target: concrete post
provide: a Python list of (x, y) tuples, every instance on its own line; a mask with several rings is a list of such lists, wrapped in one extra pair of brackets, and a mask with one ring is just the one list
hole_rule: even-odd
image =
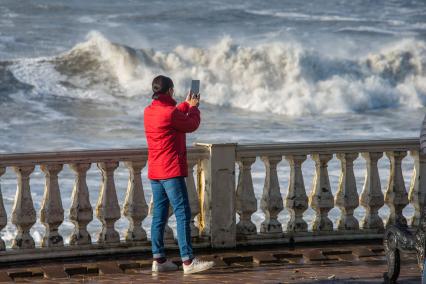
[(407, 225), (407, 221), (402, 213), (403, 209), (407, 206), (409, 202), (401, 167), (402, 159), (407, 155), (406, 151), (394, 151), (390, 152), (385, 152), (390, 161), (390, 173), (388, 185), (385, 195), (385, 203), (389, 206), (390, 212), (389, 218), (386, 222), (386, 228), (394, 224), (398, 224)]
[(303, 218), (303, 214), (308, 208), (308, 200), (304, 183), (302, 168), (302, 164), (306, 159), (306, 155), (286, 155), (285, 159), (289, 162), (290, 168), (290, 179), (288, 187), (288, 191), (285, 203), (290, 213), (290, 219), (287, 225), (287, 231), (292, 232), (306, 232), (308, 229), (308, 225)]
[(422, 208), (424, 208), (424, 204), (426, 191), (426, 156), (418, 151), (411, 151), (411, 155), (413, 156), (414, 160), (414, 168), (413, 175), (411, 180), (409, 196), (409, 200), (413, 205), (415, 209), (415, 213), (411, 220), (410, 225), (413, 227), (418, 227), (420, 222)]
[(102, 229), (98, 236), (98, 243), (104, 244), (105, 243), (120, 243), (120, 238), (119, 233), (115, 230), (114, 225), (117, 220), (120, 219), (121, 215), (120, 208), (117, 197), (114, 179), (114, 173), (115, 169), (119, 166), (119, 162), (102, 162), (97, 164), (98, 168), (102, 171), (102, 183), (98, 200), (96, 208), (96, 214), (102, 224)]
[[(7, 224), (7, 214), (4, 205), (1, 189), (1, 185), (0, 187), (0, 230), (2, 230)], [(0, 236), (0, 251), (2, 251), (6, 249), (5, 243), (3, 239)], [(0, 177), (4, 174), (6, 169), (5, 168), (0, 166)]]
[(283, 209), (283, 200), (281, 195), (280, 190), (279, 182), (277, 172), (277, 165), (282, 159), (282, 155), (276, 156), (262, 156), (261, 159), (264, 162), (266, 171), (263, 192), (261, 200), (261, 208), (265, 215), (265, 221), (261, 223), (260, 232), (266, 234), (275, 234), (279, 235), (283, 232), (282, 228), (282, 224), (278, 220), (278, 215)]
[(362, 157), (366, 160), (366, 173), (364, 185), (363, 190), (360, 197), (360, 203), (366, 210), (366, 214), (363, 219), (361, 223), (361, 228), (366, 229), (376, 229), (382, 232), (384, 227), (382, 220), (378, 214), (378, 210), (384, 205), (384, 196), (381, 189), (381, 184), (377, 164), (379, 159), (383, 156), (383, 152), (365, 152), (361, 153)]
[(353, 162), (360, 155), (357, 153), (340, 153), (336, 156), (341, 162), (341, 172), (339, 180), (339, 184), (337, 193), (335, 197), (335, 203), (337, 207), (341, 210), (341, 215), (338, 221), (337, 226), (338, 230), (359, 230), (359, 224), (358, 220), (354, 216), (354, 211), (359, 205), (359, 196), (357, 191), (355, 175), (354, 176)]
[(251, 172), (251, 168), (252, 164), (256, 161), (256, 157), (243, 157), (238, 160), (239, 167), (239, 171), (238, 184), (236, 192), (236, 209), (240, 217), (240, 220), (236, 227), (238, 236), (257, 235), (257, 230), (255, 224), (251, 220), (251, 215), (257, 211), (257, 200), (255, 196)]
[(236, 246), (236, 215), (235, 202), (236, 198), (235, 194), (235, 178), (236, 144), (211, 144), (197, 143), (197, 145), (205, 147), (209, 150), (210, 158), (202, 161), (201, 166), (202, 174), (204, 177), (203, 189), (201, 193), (202, 211), (201, 221), (203, 219), (202, 230), (202, 234), (210, 237), (212, 248), (231, 248)]
[(141, 175), (142, 170), (146, 164), (146, 159), (141, 161), (131, 161), (125, 163), (129, 170), (129, 178), (126, 196), (124, 205), (122, 213), (129, 221), (129, 227), (126, 234), (126, 241), (129, 242), (147, 241), (147, 235), (141, 224), (148, 214), (148, 206), (145, 199)]
[(75, 164), (70, 164), (70, 168), (76, 173), (72, 195), (72, 202), (70, 210), (70, 219), (75, 227), (70, 239), (70, 245), (80, 245), (91, 244), (91, 237), (87, 229), (87, 225), (92, 221), (93, 217), (93, 210), (90, 202), (89, 195), (89, 191), (87, 185), (86, 178), (87, 172), (92, 165), (89, 163), (73, 163)]
[(30, 187), (30, 175), (34, 170), (34, 165), (25, 165), (23, 166), (15, 166), (13, 168), (17, 175), (18, 179), (17, 189), (13, 208), (11, 221), (17, 228), (17, 234), (12, 244), (12, 248), (27, 249), (36, 247), (30, 232), (31, 227), (36, 223), (36, 212), (33, 203)]
[(194, 178), (194, 166), (198, 163), (198, 159), (193, 159), (189, 158), (188, 161), (188, 177), (186, 178), (186, 182), (189, 202), (191, 210), (191, 220), (190, 224), (191, 230), (191, 237), (198, 237), (199, 235), (199, 230), (197, 226), (195, 226), (195, 220), (196, 216), (200, 213), (200, 207), (198, 194), (197, 189)]
[(64, 219), (64, 213), (58, 180), (58, 174), (64, 166), (60, 164), (41, 164), (41, 169), (45, 174), (45, 188), (42, 206), (40, 212), (40, 221), (46, 228), (46, 232), (42, 242), (42, 247), (54, 247), (63, 246), (63, 237), (58, 233), (58, 228), (62, 223)]
[(333, 156), (332, 154), (313, 154), (312, 157), (315, 162), (316, 166), (316, 172), (313, 183), (312, 187), (313, 187), (309, 198), (310, 206), (316, 211), (316, 216), (314, 221), (312, 231), (333, 231), (333, 225), (332, 221), (328, 218), (328, 213), (334, 206), (334, 201), (329, 180), (328, 170), (327, 169), (329, 160), (331, 160)]

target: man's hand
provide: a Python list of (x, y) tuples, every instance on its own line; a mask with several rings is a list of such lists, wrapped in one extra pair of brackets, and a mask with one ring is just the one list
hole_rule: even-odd
[(192, 107), (194, 106), (198, 107), (200, 102), (200, 97), (199, 93), (198, 96), (194, 95), (190, 92), (189, 91), (185, 101)]

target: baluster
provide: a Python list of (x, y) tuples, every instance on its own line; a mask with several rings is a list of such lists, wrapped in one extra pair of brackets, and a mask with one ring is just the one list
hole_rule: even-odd
[(381, 188), (381, 184), (377, 164), (379, 159), (383, 156), (382, 152), (365, 152), (361, 153), (362, 157), (366, 160), (366, 173), (364, 185), (363, 190), (361, 194), (360, 200), (360, 204), (366, 209), (366, 214), (363, 219), (360, 226), (364, 229), (377, 229), (381, 232), (384, 228), (382, 219), (378, 216), (378, 211), (384, 204), (384, 197)]
[(96, 208), (96, 212), (97, 216), (103, 225), (102, 230), (99, 234), (98, 239), (98, 243), (114, 243), (120, 241), (119, 233), (115, 230), (114, 225), (117, 220), (121, 217), (120, 213), (120, 209), (117, 198), (114, 180), (114, 172), (120, 163), (116, 162), (103, 162), (97, 164), (98, 168), (102, 171), (102, 177), (103, 179), (100, 191), (100, 193)]
[(410, 186), (409, 200), (414, 205), (415, 211), (410, 223), (414, 227), (418, 227), (419, 223), (420, 223), (421, 211), (425, 204), (424, 204), (426, 185), (425, 181), (426, 175), (426, 155), (419, 153), (419, 151), (411, 151), (411, 154), (414, 159), (414, 166), (413, 173)]
[(236, 230), (238, 235), (252, 235), (258, 233), (255, 224), (251, 220), (251, 215), (257, 211), (257, 200), (254, 193), (253, 182), (252, 180), (251, 169), (252, 164), (256, 161), (256, 157), (242, 157), (237, 161), (239, 166), (239, 171), (238, 184), (236, 194), (236, 206), (237, 212), (240, 216), (240, 220), (236, 226)]
[(142, 228), (141, 223), (146, 217), (148, 213), (148, 206), (145, 199), (144, 194), (142, 181), (141, 176), (141, 170), (146, 166), (146, 161), (133, 161), (131, 162), (127, 162), (124, 164), (128, 167), (130, 175), (129, 178), (125, 203), (123, 209), (123, 215), (126, 216), (129, 221), (129, 227), (126, 236), (126, 241), (147, 241), (147, 236), (145, 230)]
[(63, 237), (58, 233), (58, 228), (62, 223), (64, 219), (64, 214), (58, 180), (58, 173), (62, 170), (63, 166), (60, 164), (45, 164), (41, 165), (41, 169), (45, 174), (45, 187), (42, 205), (40, 212), (40, 220), (46, 229), (45, 235), (42, 241), (42, 247), (54, 247), (63, 246)]
[(196, 216), (200, 213), (200, 206), (198, 194), (194, 179), (194, 167), (197, 163), (199, 159), (195, 159), (189, 158), (188, 161), (188, 177), (186, 178), (186, 182), (189, 202), (191, 210), (191, 220), (190, 224), (191, 230), (191, 237), (198, 237), (199, 235), (199, 229), (194, 225), (195, 221), (194, 220)]
[[(1, 189), (1, 183), (0, 185), (0, 231), (6, 226), (7, 222), (7, 215), (4, 205)], [(3, 240), (0, 235), (0, 251), (5, 250), (6, 248), (4, 240)], [(0, 177), (5, 173), (5, 169), (4, 167), (0, 167)]]
[(282, 156), (262, 156), (261, 159), (265, 164), (266, 172), (265, 180), (261, 202), (261, 208), (265, 215), (265, 221), (261, 225), (260, 233), (282, 233), (282, 225), (277, 219), (278, 214), (283, 210), (283, 202), (282, 197), (280, 191), (279, 183), (277, 173), (277, 164), (282, 160)]
[(402, 171), (401, 163), (403, 158), (407, 155), (406, 151), (395, 151), (393, 152), (387, 152), (386, 155), (390, 161), (390, 173), (388, 185), (385, 195), (385, 201), (388, 206), (390, 210), (390, 214), (388, 219), (386, 223), (386, 227), (396, 223), (404, 225), (407, 225), (407, 219), (403, 216), (402, 211), (407, 204), (408, 206), (408, 197), (403, 176)]
[(76, 175), (74, 185), (72, 196), (72, 202), (70, 210), (70, 219), (75, 226), (73, 234), (71, 235), (70, 242), (71, 245), (80, 245), (91, 244), (91, 237), (87, 230), (87, 226), (93, 219), (93, 210), (90, 202), (89, 193), (86, 181), (86, 175), (91, 166), (91, 163), (77, 163), (73, 164), (70, 164), (70, 168), (74, 171)]
[(331, 160), (333, 156), (332, 154), (313, 154), (312, 157), (315, 162), (316, 171), (313, 183), (313, 186), (310, 197), (310, 206), (315, 210), (316, 214), (315, 219), (313, 223), (313, 231), (333, 231), (333, 225), (332, 221), (328, 217), (328, 213), (334, 206), (334, 201), (331, 189), (329, 180), (328, 169), (327, 169), (329, 160)]
[(288, 209), (290, 213), (290, 219), (287, 225), (287, 231), (292, 232), (306, 232), (308, 227), (307, 223), (303, 218), (303, 213), (307, 210), (308, 206), (308, 198), (306, 194), (302, 170), (302, 164), (306, 159), (306, 155), (288, 155), (284, 158), (289, 162), (290, 168), (290, 178), (286, 200), (285, 204)]
[(353, 161), (358, 157), (359, 153), (341, 153), (337, 154), (337, 158), (341, 161), (341, 175), (340, 175), (338, 191), (335, 198), (335, 202), (341, 211), (341, 215), (338, 221), (337, 226), (339, 230), (359, 230), (359, 225), (358, 220), (353, 216), (354, 211), (359, 205), (359, 198), (357, 190), (355, 177), (353, 167)]
[(36, 213), (34, 207), (30, 189), (29, 176), (34, 170), (34, 166), (27, 165), (29, 166), (17, 166), (13, 167), (13, 168), (17, 175), (18, 181), (16, 194), (13, 208), (11, 221), (17, 228), (17, 234), (15, 238), (12, 243), (12, 248), (17, 248), (21, 249), (34, 248), (35, 244), (30, 232), (31, 227), (35, 224), (36, 220)]
[[(165, 227), (164, 235), (164, 239), (166, 242), (170, 242), (174, 241), (174, 236), (172, 228), (166, 222)], [(153, 196), (151, 196), (151, 198), (149, 206), (149, 214), (152, 215), (153, 215)], [(169, 205), (168, 214), (168, 218), (170, 218), (173, 214), (173, 210), (170, 204)]]

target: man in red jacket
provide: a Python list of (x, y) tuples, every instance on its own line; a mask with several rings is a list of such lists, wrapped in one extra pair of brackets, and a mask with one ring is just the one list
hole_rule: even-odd
[(201, 261), (193, 257), (190, 228), (191, 215), (185, 179), (188, 174), (186, 152), (186, 133), (193, 132), (198, 128), (200, 123), (199, 98), (193, 94), (189, 94), (186, 101), (176, 106), (176, 102), (173, 98), (174, 86), (171, 78), (159, 75), (152, 81), (153, 101), (144, 111), (144, 121), (145, 131), (148, 147), (148, 177), (151, 182), (153, 198), (153, 216), (151, 228), (151, 235), (153, 258), (152, 272), (174, 271), (179, 268), (172, 262), (167, 260), (165, 256), (163, 239), (165, 226), (167, 222), (169, 203), (171, 204), (176, 218), (178, 243), (183, 264), (183, 269), (185, 274), (195, 273), (209, 269), (213, 266), (213, 262)]

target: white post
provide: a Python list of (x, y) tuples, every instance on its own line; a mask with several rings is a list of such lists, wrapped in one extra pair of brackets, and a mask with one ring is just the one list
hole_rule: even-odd
[(116, 243), (120, 242), (119, 233), (115, 230), (114, 225), (117, 220), (121, 217), (119, 204), (117, 198), (114, 180), (114, 172), (120, 163), (116, 162), (103, 162), (97, 164), (98, 168), (102, 171), (102, 177), (103, 179), (100, 191), (98, 202), (96, 208), (96, 213), (103, 226), (101, 231), (98, 237), (98, 243)]
[(302, 169), (302, 164), (306, 159), (306, 155), (286, 155), (285, 158), (289, 163), (290, 167), (290, 179), (289, 183), (287, 196), (285, 202), (286, 207), (287, 207), (290, 213), (290, 219), (287, 225), (287, 232), (306, 232), (308, 228), (307, 222), (303, 218), (303, 213), (307, 210), (308, 206), (308, 199), (305, 188)]
[(411, 220), (410, 225), (414, 227), (418, 227), (420, 222), (421, 212), (425, 205), (424, 200), (425, 202), (426, 190), (426, 156), (418, 151), (411, 151), (411, 154), (414, 159), (414, 166), (413, 173), (410, 186), (409, 199), (415, 209), (415, 213)]
[(316, 211), (316, 216), (312, 226), (313, 231), (333, 231), (333, 225), (332, 221), (328, 217), (328, 213), (334, 206), (334, 201), (330, 185), (328, 171), (327, 169), (329, 160), (331, 160), (333, 156), (332, 154), (313, 154), (312, 157), (315, 162), (316, 166), (316, 171), (312, 189), (310, 197), (310, 206)]
[[(0, 231), (6, 226), (7, 222), (7, 214), (4, 205), (1, 189), (1, 183), (0, 185)], [(2, 251), (6, 249), (5, 243), (3, 239), (0, 236), (0, 251)], [(0, 177), (5, 173), (5, 169), (4, 167), (0, 167)]]
[(270, 234), (283, 234), (282, 225), (277, 219), (278, 214), (283, 210), (283, 200), (280, 192), (280, 188), (277, 173), (277, 164), (282, 160), (282, 156), (262, 156), (261, 159), (265, 164), (266, 172), (263, 193), (261, 201), (261, 208), (265, 215), (265, 220), (266, 221), (262, 222), (260, 232)]
[(56, 247), (63, 246), (63, 237), (58, 233), (58, 228), (62, 223), (64, 219), (64, 213), (58, 180), (58, 173), (62, 170), (63, 166), (60, 164), (41, 164), (41, 169), (45, 174), (45, 188), (42, 206), (40, 212), (40, 221), (46, 228), (46, 232), (42, 242), (42, 247)]
[(386, 223), (386, 227), (389, 227), (390, 225), (397, 224), (407, 225), (407, 219), (403, 216), (402, 211), (409, 202), (401, 167), (402, 159), (407, 155), (406, 151), (394, 151), (392, 152), (387, 152), (386, 154), (390, 161), (390, 173), (388, 185), (387, 190), (385, 194), (385, 203), (389, 206), (390, 210), (390, 214), (388, 219)]
[(364, 186), (363, 190), (360, 197), (360, 203), (366, 210), (366, 214), (363, 219), (360, 226), (364, 229), (376, 229), (382, 232), (384, 228), (383, 221), (378, 215), (378, 211), (384, 204), (384, 197), (381, 188), (381, 184), (377, 164), (379, 159), (383, 156), (383, 152), (365, 152), (361, 153), (362, 157), (366, 160), (366, 172)]
[(36, 213), (34, 207), (30, 189), (29, 176), (34, 170), (34, 166), (29, 165), (27, 166), (17, 166), (13, 167), (17, 175), (18, 181), (17, 189), (15, 198), (15, 202), (13, 207), (11, 220), (13, 224), (17, 227), (17, 234), (12, 244), (12, 248), (19, 248), (21, 249), (34, 248), (35, 244), (30, 232), (31, 227), (35, 224), (36, 220)]
[(191, 220), (190, 224), (191, 232), (191, 237), (198, 237), (199, 235), (199, 229), (194, 225), (196, 216), (200, 213), (200, 204), (197, 190), (194, 178), (194, 166), (197, 164), (198, 160), (197, 158), (188, 158), (188, 177), (186, 178), (186, 182), (188, 194), (188, 196), (191, 212)]
[(353, 167), (353, 161), (360, 155), (357, 153), (340, 153), (336, 156), (341, 162), (341, 175), (340, 175), (338, 191), (335, 198), (335, 202), (341, 211), (341, 215), (338, 221), (337, 228), (340, 230), (359, 230), (359, 225), (358, 220), (353, 216), (354, 211), (359, 205), (359, 196), (357, 190), (355, 177)]
[(252, 182), (251, 168), (252, 164), (256, 161), (256, 157), (243, 157), (238, 160), (239, 167), (239, 171), (238, 184), (236, 194), (236, 210), (240, 217), (240, 219), (236, 226), (237, 235), (241, 236), (254, 235), (257, 233), (255, 224), (251, 221), (251, 217), (253, 213), (257, 211), (257, 200), (254, 194), (253, 181)]
[(129, 227), (126, 234), (126, 241), (134, 242), (141, 241), (147, 241), (147, 236), (145, 230), (142, 228), (141, 223), (146, 217), (148, 213), (148, 206), (145, 199), (144, 194), (142, 181), (141, 176), (141, 172), (146, 164), (146, 160), (142, 161), (136, 161), (126, 162), (125, 164), (128, 168), (130, 173), (129, 178), (126, 197), (123, 209), (123, 215), (126, 216), (129, 221)]
[(210, 237), (212, 248), (228, 248), (236, 246), (236, 220), (235, 197), (235, 166), (236, 144), (203, 144), (199, 143), (198, 145), (208, 148), (210, 155), (210, 159), (203, 160), (201, 164), (204, 177), (202, 199), (203, 205), (201, 220), (203, 220), (202, 226), (203, 230), (202, 234)]
[(91, 244), (91, 237), (87, 230), (87, 226), (93, 219), (93, 210), (90, 201), (89, 197), (89, 193), (86, 181), (86, 176), (87, 172), (92, 165), (89, 163), (77, 163), (73, 164), (70, 164), (70, 168), (76, 173), (72, 195), (72, 201), (70, 211), (70, 219), (75, 226), (74, 231), (70, 239), (70, 245), (80, 245)]

